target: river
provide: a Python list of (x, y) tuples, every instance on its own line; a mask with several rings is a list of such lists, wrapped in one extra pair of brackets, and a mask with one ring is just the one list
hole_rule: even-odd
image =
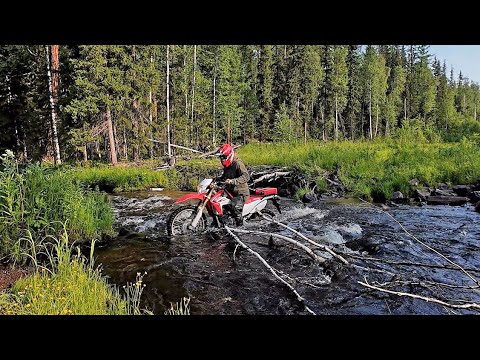
[[(289, 276), (288, 280), (305, 300), (305, 304), (317, 314), (329, 315), (380, 314), (474, 314), (479, 310), (453, 308), (419, 299), (381, 292), (362, 286), (359, 281), (393, 291), (440, 299), (452, 304), (480, 303), (480, 293), (472, 279), (446, 260), (423, 245), (420, 241), (444, 255), (465, 269), (475, 278), (480, 278), (480, 216), (471, 204), (460, 206), (415, 206), (403, 205), (388, 209), (389, 213), (408, 231), (418, 239), (411, 237), (389, 216), (379, 208), (354, 199), (334, 200), (325, 199), (307, 205), (288, 199), (281, 199), (282, 213), (277, 216), (278, 220), (300, 231), (314, 241), (330, 246), (343, 254), (355, 267), (344, 265), (333, 259), (318, 264), (290, 244), (275, 239), (272, 244), (267, 237), (239, 234), (240, 239), (260, 254), (276, 269)], [(96, 264), (102, 264), (103, 274), (120, 287), (134, 280), (137, 273), (147, 272), (143, 280), (146, 286), (142, 295), (142, 305), (157, 314), (161, 314), (184, 297), (190, 298), (190, 314), (309, 314), (289, 289), (275, 278), (256, 257), (238, 248), (233, 262), (235, 243), (224, 230), (211, 231), (199, 236), (167, 238), (165, 225), (168, 214), (177, 206), (173, 203), (183, 192), (159, 191), (153, 192), (134, 192), (111, 196), (119, 235), (105, 245), (95, 249)], [(278, 233), (287, 236), (293, 235), (279, 226), (263, 220), (248, 224), (244, 228)], [(319, 252), (322, 257), (329, 257), (329, 253)]]

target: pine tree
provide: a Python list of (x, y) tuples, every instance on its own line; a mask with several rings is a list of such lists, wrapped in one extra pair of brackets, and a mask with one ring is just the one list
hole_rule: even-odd
[(333, 60), (332, 89), (335, 100), (335, 140), (339, 139), (338, 138), (339, 130), (339, 117), (341, 117), (341, 114), (346, 106), (347, 102), (347, 95), (348, 87), (347, 89), (348, 79), (348, 72), (346, 60), (348, 51), (345, 46), (338, 46), (334, 48), (333, 56)]
[(346, 114), (346, 118), (350, 133), (350, 139), (354, 141), (356, 130), (357, 122), (361, 115), (361, 75), (359, 46), (355, 45), (349, 45), (348, 50), (347, 59), (346, 59), (348, 71), (348, 82), (347, 86), (348, 90), (347, 97)]

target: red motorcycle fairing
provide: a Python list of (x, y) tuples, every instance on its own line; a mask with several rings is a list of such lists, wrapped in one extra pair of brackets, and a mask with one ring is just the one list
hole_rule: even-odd
[(187, 194), (178, 199), (175, 203), (178, 203), (176, 204), (183, 202), (187, 200), (194, 199), (204, 200), (206, 196), (206, 194), (192, 193), (188, 193), (190, 194)]
[[(210, 200), (210, 202), (213, 207), (214, 208), (218, 215), (223, 215), (223, 212), (222, 207), (216, 200), (221, 197), (224, 191), (224, 190), (219, 190)], [(228, 195), (232, 196), (228, 193), (229, 192), (225, 190), (225, 191)]]
[(263, 196), (259, 196), (251, 195), (247, 200), (245, 203), (246, 204), (248, 204), (254, 201), (259, 200), (265, 197)]

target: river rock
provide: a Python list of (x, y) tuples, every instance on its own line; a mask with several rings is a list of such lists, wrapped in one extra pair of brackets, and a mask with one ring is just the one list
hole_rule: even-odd
[(426, 200), (430, 195), (430, 190), (428, 189), (416, 189), (414, 192), (414, 197), (416, 197), (420, 199), (422, 201), (426, 201)]
[(455, 197), (456, 195), (452, 190), (446, 189), (436, 188), (432, 193), (432, 195), (437, 196)]
[(462, 196), (467, 196), (472, 193), (472, 187), (468, 185), (455, 185), (457, 186), (453, 186), (452, 189), (457, 195)]
[(467, 197), (449, 196), (429, 196), (427, 199), (427, 204), (434, 205), (447, 205), (456, 206), (463, 205), (468, 202), (469, 199)]
[(475, 206), (475, 210), (478, 212), (480, 212), (480, 201), (478, 201)]
[(472, 192), (469, 196), (471, 201), (474, 203), (478, 202), (479, 200), (480, 202), (480, 191), (472, 191)]
[(437, 188), (441, 190), (451, 190), (451, 187), (449, 185), (442, 183), (438, 185)]
[(315, 194), (313, 193), (306, 193), (302, 198), (302, 202), (307, 203), (313, 202), (318, 200)]
[(410, 185), (413, 186), (418, 186), (419, 184), (419, 180), (415, 178), (413, 180), (412, 178), (409, 182)]
[(396, 201), (401, 201), (405, 198), (404, 197), (403, 193), (399, 191), (395, 191), (392, 195), (391, 200), (395, 202)]

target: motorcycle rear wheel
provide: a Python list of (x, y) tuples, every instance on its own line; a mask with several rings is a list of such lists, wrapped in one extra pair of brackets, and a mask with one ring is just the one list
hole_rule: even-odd
[(206, 231), (207, 223), (207, 219), (204, 213), (198, 223), (195, 229), (190, 229), (189, 226), (191, 222), (197, 213), (197, 208), (194, 206), (182, 206), (172, 212), (167, 221), (167, 232), (169, 236), (184, 235), (192, 235)]

